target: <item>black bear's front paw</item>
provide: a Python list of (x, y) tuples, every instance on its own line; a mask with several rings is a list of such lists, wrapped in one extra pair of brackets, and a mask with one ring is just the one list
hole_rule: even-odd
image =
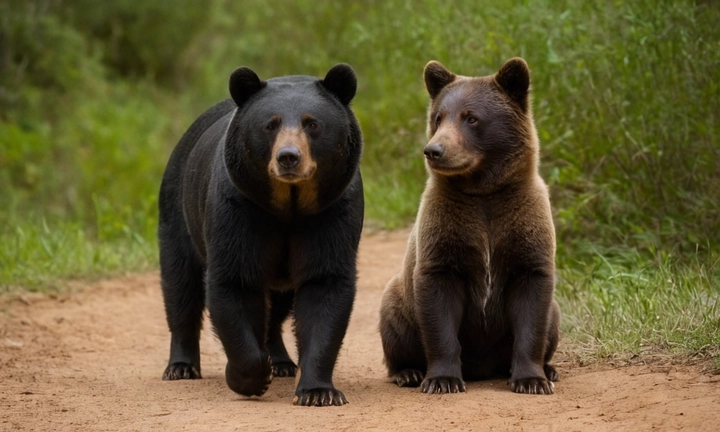
[(413, 369), (404, 369), (399, 372), (395, 374), (391, 377), (399, 387), (418, 387), (423, 380), (423, 374), (421, 371)]
[(511, 390), (516, 393), (533, 394), (542, 394), (549, 395), (554, 393), (554, 385), (549, 379), (532, 377), (530, 378), (524, 378), (515, 380), (511, 379), (509, 382)]
[(349, 403), (342, 392), (333, 388), (317, 388), (309, 390), (303, 391), (298, 395), (296, 395), (293, 401), (293, 405), (310, 406), (340, 406)]
[(176, 362), (168, 365), (162, 376), (162, 380), (198, 379), (202, 379), (199, 366), (183, 362)]
[(278, 377), (295, 377), (297, 372), (297, 366), (292, 362), (281, 362), (277, 363), (272, 363), (272, 372), (273, 376)]
[(244, 367), (228, 363), (226, 367), (226, 380), (230, 389), (241, 395), (248, 396), (262, 396), (268, 389), (273, 377), (270, 357), (267, 357), (266, 361), (261, 362), (253, 367), (249, 367), (246, 363)]
[(440, 376), (441, 377), (426, 378), (422, 383), (422, 392), (432, 394), (454, 393), (465, 392), (466, 388), (464, 381), (461, 378)]

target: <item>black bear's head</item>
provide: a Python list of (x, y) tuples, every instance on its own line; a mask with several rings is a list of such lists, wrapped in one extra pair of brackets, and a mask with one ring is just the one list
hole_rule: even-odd
[(464, 177), (483, 184), (489, 189), (500, 186), (520, 172), (533, 169), (537, 162), (538, 144), (530, 107), (530, 73), (526, 62), (520, 58), (514, 58), (507, 61), (496, 74), (490, 76), (472, 77), (457, 75), (438, 62), (432, 61), (427, 64), (424, 71), (424, 80), (430, 99), (427, 132), (429, 141), (424, 150), (427, 167), (431, 172), (444, 177)]
[(352, 68), (346, 64), (338, 64), (331, 68), (322, 79), (308, 76), (285, 76), (262, 81), (255, 72), (246, 67), (236, 69), (230, 77), (230, 93), (238, 108), (228, 128), (225, 146), (225, 165), (234, 184), (241, 192), (266, 208), (285, 213), (314, 213), (326, 207), (340, 196), (357, 172), (362, 146), (361, 132), (350, 106), (357, 90), (357, 78)]

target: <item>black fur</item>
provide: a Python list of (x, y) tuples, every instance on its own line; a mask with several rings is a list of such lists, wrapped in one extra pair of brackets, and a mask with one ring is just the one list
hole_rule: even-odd
[[(326, 86), (322, 80), (306, 76), (290, 76), (261, 81), (250, 68), (238, 68), (229, 79), (232, 98), (218, 104), (195, 120), (173, 151), (163, 177), (159, 201), (159, 232), (161, 277), (166, 313), (171, 335), (170, 360), (162, 379), (201, 378), (199, 339), (204, 306), (208, 308), (213, 327), (227, 354), (226, 380), (231, 389), (243, 395), (263, 395), (273, 376), (294, 376), (297, 370), (281, 339), (281, 323), (293, 313), (301, 374), (297, 385), (295, 402), (304, 405), (341, 405), (346, 402), (344, 395), (333, 387), (332, 373), (350, 316), (356, 290), (356, 254), (363, 222), (364, 200), (359, 165), (362, 148), (362, 134), (349, 104), (355, 94), (356, 78), (349, 65), (339, 65), (328, 72), (332, 85)], [(268, 168), (275, 139), (282, 128), (298, 128), (306, 133), (311, 157), (317, 165), (311, 180), (316, 186), (317, 198), (311, 208), (298, 201), (298, 186), (292, 185), (283, 205), (273, 201), (273, 186)], [(310, 117), (315, 123), (311, 134), (304, 125)]]

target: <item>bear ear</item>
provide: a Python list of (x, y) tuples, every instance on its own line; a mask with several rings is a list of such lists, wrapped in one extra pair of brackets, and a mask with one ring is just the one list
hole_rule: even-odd
[(435, 99), (437, 96), (445, 87), (456, 79), (456, 75), (443, 66), (441, 63), (433, 60), (426, 64), (424, 71), (424, 80), (426, 88), (431, 99)]
[(231, 73), (229, 81), (229, 87), (230, 95), (237, 105), (238, 107), (241, 106), (255, 94), (265, 87), (267, 83), (261, 80), (254, 71), (247, 67), (239, 67)]
[(522, 58), (517, 57), (509, 60), (502, 66), (495, 76), (495, 80), (511, 99), (517, 103), (525, 113), (528, 108), (528, 101), (530, 81), (530, 71), (528, 65)]
[(341, 63), (332, 67), (327, 73), (325, 77), (321, 82), (326, 89), (338, 97), (338, 98), (343, 105), (348, 105), (355, 96), (357, 88), (357, 79), (354, 70), (347, 64)]

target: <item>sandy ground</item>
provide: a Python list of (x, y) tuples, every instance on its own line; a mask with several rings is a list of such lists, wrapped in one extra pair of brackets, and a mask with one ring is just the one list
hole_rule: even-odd
[[(720, 377), (706, 375), (693, 366), (632, 366), (612, 369), (609, 365), (577, 366), (561, 348), (555, 360), (560, 376), (554, 396), (514, 395), (503, 380), (468, 383), (466, 394), (426, 395), (417, 389), (399, 388), (386, 379), (378, 330), (378, 311), (384, 283), (400, 268), (407, 232), (366, 234), (361, 244), (358, 294), (349, 329), (335, 371), (335, 384), (351, 402), (347, 406), (322, 408), (293, 406), (294, 378), (276, 378), (263, 398), (244, 398), (227, 389), (223, 375), (225, 360), (220, 344), (206, 328), (202, 338), (203, 380), (163, 382), (160, 378), (167, 361), (169, 343), (157, 273), (134, 274), (112, 280), (75, 286), (69, 293), (54, 296), (12, 295), (0, 300), (0, 430), (140, 431), (199, 430), (215, 431), (254, 430), (532, 430), (718, 430), (720, 418)], [(290, 332), (286, 331), (287, 345), (295, 346)]]

